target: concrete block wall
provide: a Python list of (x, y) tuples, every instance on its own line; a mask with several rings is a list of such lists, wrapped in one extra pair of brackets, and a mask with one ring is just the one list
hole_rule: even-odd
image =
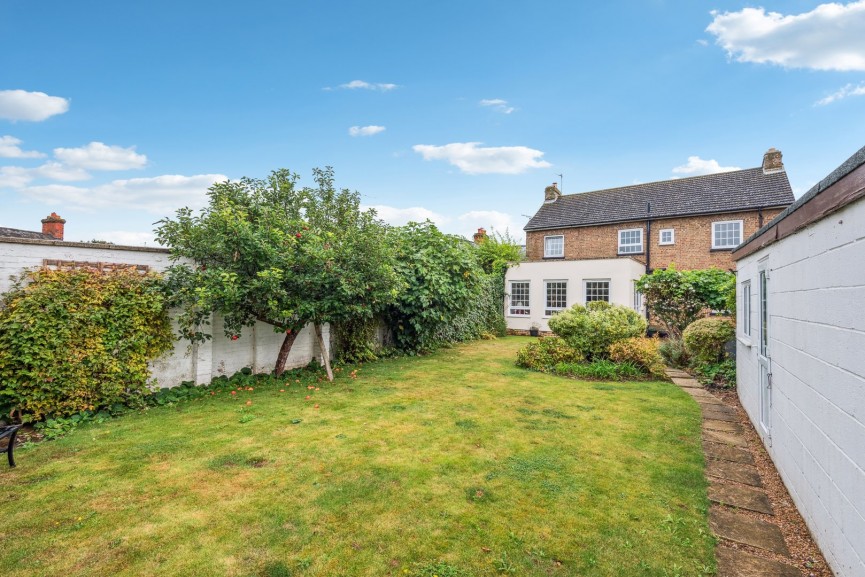
[[(173, 350), (151, 363), (151, 372), (160, 387), (175, 386), (190, 379), (200, 384), (208, 383), (214, 377), (224, 374), (229, 376), (244, 367), (249, 367), (258, 372), (272, 371), (284, 334), (275, 333), (272, 326), (258, 322), (255, 327), (245, 328), (239, 340), (233, 341), (224, 336), (221, 317), (215, 316), (210, 327), (211, 340), (192, 346), (186, 340), (176, 341)], [(44, 259), (99, 263), (118, 263), (148, 266), (159, 273), (172, 264), (167, 250), (153, 247), (131, 247), (57, 241), (0, 238), (0, 293), (8, 292), (13, 282), (11, 278), (28, 269), (41, 267)], [(312, 327), (306, 326), (294, 342), (286, 367), (291, 368), (305, 366), (314, 358), (322, 358)], [(323, 336), (330, 355), (329, 327), (324, 326)]]
[[(647, 239), (645, 221), (559, 229), (546, 231), (531, 231), (526, 233), (526, 256), (529, 261), (544, 261), (544, 236), (564, 235), (564, 260), (620, 258), (633, 258), (645, 264), (646, 253), (634, 255), (618, 255), (618, 231), (629, 229), (643, 229), (644, 245), (648, 239), (651, 247), (651, 268), (665, 268), (674, 262), (679, 269), (700, 269), (712, 267), (728, 270), (736, 268), (729, 250), (712, 250), (712, 222), (735, 220), (743, 220), (743, 240), (758, 230), (760, 223), (758, 210), (735, 213), (652, 220), (651, 236)], [(659, 231), (663, 229), (674, 229), (674, 245), (660, 245)], [(763, 210), (763, 223), (767, 222), (779, 214), (781, 209)]]
[[(738, 392), (743, 405), (761, 436), (791, 495), (837, 577), (865, 576), (865, 233), (865, 200), (860, 200), (802, 230), (738, 261), (740, 312), (743, 281), (751, 280), (751, 291), (753, 336), (749, 339), (740, 333), (737, 354)], [(759, 330), (758, 272), (761, 261), (768, 269), (769, 354), (772, 368), (770, 431), (766, 434), (758, 424), (760, 416), (757, 359)]]

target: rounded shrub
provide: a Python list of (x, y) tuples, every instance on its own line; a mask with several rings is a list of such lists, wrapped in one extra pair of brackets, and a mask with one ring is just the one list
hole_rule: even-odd
[(633, 337), (615, 342), (609, 346), (609, 356), (611, 360), (620, 363), (630, 362), (639, 367), (651, 376), (661, 378), (665, 378), (665, 367), (663, 359), (659, 351), (659, 339), (640, 337)]
[(575, 305), (552, 317), (548, 324), (552, 331), (588, 359), (607, 358), (611, 344), (624, 339), (642, 336), (646, 333), (647, 323), (643, 317), (631, 308), (600, 301), (594, 301), (585, 306)]
[(686, 351), (690, 356), (693, 363), (700, 364), (717, 363), (723, 359), (725, 344), (731, 339), (735, 337), (735, 325), (733, 320), (727, 317), (709, 317), (694, 321), (683, 331), (683, 339)]
[(531, 343), (517, 352), (517, 366), (542, 371), (549, 370), (561, 363), (579, 363), (583, 361), (583, 356), (558, 337), (546, 337)]

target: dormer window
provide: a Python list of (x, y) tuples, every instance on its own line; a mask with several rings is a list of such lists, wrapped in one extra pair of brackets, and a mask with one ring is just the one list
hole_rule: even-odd
[(544, 258), (564, 258), (564, 235), (556, 235), (554, 236), (544, 236)]

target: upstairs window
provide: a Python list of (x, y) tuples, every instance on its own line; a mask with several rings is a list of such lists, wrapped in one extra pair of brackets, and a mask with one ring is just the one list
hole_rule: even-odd
[(675, 234), (674, 229), (662, 229), (659, 233), (659, 245), (673, 245), (675, 242)]
[(619, 231), (618, 254), (628, 254), (643, 253), (643, 229), (628, 229)]
[(549, 317), (567, 308), (567, 281), (545, 281), (545, 309), (544, 316)]
[(558, 235), (554, 236), (544, 236), (544, 258), (564, 258), (564, 239), (563, 235)]
[(530, 316), (530, 281), (511, 281), (510, 286), (510, 299), (509, 316)]
[(732, 249), (739, 245), (742, 241), (743, 220), (736, 220), (734, 221), (721, 221), (712, 223), (712, 249)]

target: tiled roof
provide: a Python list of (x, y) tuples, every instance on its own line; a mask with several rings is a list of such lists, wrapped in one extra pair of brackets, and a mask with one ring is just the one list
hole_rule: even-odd
[(554, 202), (544, 204), (523, 229), (529, 231), (641, 220), (647, 219), (647, 205), (651, 203), (651, 219), (739, 211), (761, 208), (787, 206), (795, 200), (785, 171), (764, 174), (761, 167), (716, 174), (648, 183), (562, 196)]
[(51, 235), (40, 232), (23, 230), (3, 227), (0, 227), (0, 237), (8, 237), (24, 239), (51, 240), (58, 240)]

